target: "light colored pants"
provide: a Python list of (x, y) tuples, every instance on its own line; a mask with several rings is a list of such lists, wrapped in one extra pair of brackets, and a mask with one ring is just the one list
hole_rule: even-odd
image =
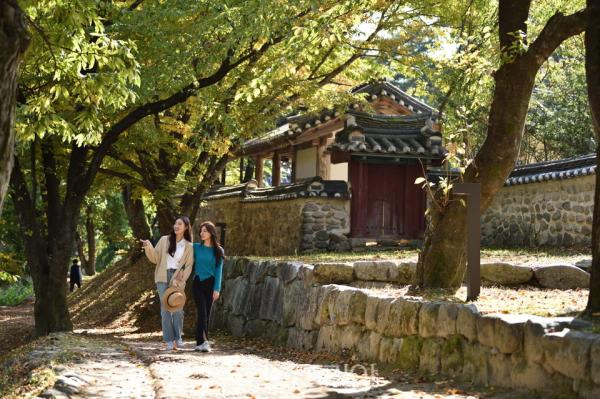
[[(160, 300), (161, 315), (161, 319), (163, 338), (164, 342), (170, 342), (182, 339), (182, 334), (184, 314), (183, 310), (172, 312), (167, 311), (164, 307), (162, 299), (164, 293), (168, 287), (168, 283), (158, 282), (156, 285)], [(176, 270), (167, 270), (167, 281), (170, 281), (175, 271)]]

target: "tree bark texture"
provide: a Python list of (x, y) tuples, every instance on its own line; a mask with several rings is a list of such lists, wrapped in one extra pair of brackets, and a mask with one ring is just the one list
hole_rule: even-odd
[(586, 311), (590, 313), (596, 313), (600, 312), (600, 0), (587, 0), (587, 8), (588, 16), (585, 37), (586, 59), (586, 75), (588, 95), (593, 124), (597, 139), (596, 180), (594, 200), (594, 207), (592, 237), (592, 263), (591, 270), (590, 291)]
[[(510, 33), (517, 29), (526, 33), (525, 21), (529, 13), (530, 1), (514, 0), (501, 0), (499, 12), (499, 35), (503, 50), (507, 60), (495, 73), (495, 85), (492, 103), (489, 114), (487, 135), (483, 145), (465, 172), (464, 182), (481, 183), (481, 212), (488, 208), (496, 193), (503, 185), (514, 166), (518, 155), (523, 134), (525, 120), (536, 75), (540, 67), (563, 41), (582, 32), (585, 27), (585, 11), (566, 16), (559, 13), (550, 18), (536, 40), (526, 50), (516, 51), (510, 49), (510, 40), (515, 40)], [(420, 254), (417, 269), (417, 280), (419, 285), (424, 287), (457, 288), (461, 285), (466, 267), (466, 243), (467, 239), (466, 208), (458, 201), (450, 201), (439, 209), (436, 205), (430, 207), (430, 221), (426, 230), (423, 250)]]
[(88, 257), (86, 257), (82, 239), (78, 233), (76, 239), (79, 258), (83, 269), (86, 275), (91, 276), (95, 274), (96, 270), (96, 251), (95, 228), (93, 217), (93, 208), (89, 205), (86, 209), (86, 237)]
[(30, 196), (17, 157), (11, 178), (11, 196), (19, 218), (21, 229), (23, 233), (27, 259), (31, 272), (35, 295), (34, 313), (36, 335), (40, 336), (59, 331), (72, 331), (72, 326), (67, 305), (67, 277), (74, 240), (74, 233), (76, 226), (77, 215), (70, 213), (59, 219), (61, 221), (60, 226), (49, 226), (56, 234), (52, 241), (46, 238), (36, 217), (36, 211)]
[(130, 184), (126, 184), (122, 190), (122, 199), (127, 215), (129, 225), (132, 230), (134, 237), (139, 240), (145, 240), (151, 238), (151, 233), (146, 216), (143, 202), (141, 198), (134, 198), (132, 195), (132, 187)]
[(24, 16), (16, 1), (12, 0), (0, 1), (0, 213), (1, 213), (5, 196), (9, 185), (13, 163), (15, 139), (14, 127), (17, 83), (19, 67), (24, 53), (29, 43), (29, 39), (24, 20)]

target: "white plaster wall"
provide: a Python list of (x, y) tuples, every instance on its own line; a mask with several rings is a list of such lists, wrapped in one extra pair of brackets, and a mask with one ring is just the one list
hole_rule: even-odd
[(311, 148), (305, 149), (297, 151), (296, 170), (296, 179), (298, 180), (312, 177), (316, 176), (316, 165), (317, 155), (316, 146)]
[(339, 180), (348, 181), (348, 163), (346, 162), (344, 163), (334, 164), (332, 163), (330, 167), (330, 180)]

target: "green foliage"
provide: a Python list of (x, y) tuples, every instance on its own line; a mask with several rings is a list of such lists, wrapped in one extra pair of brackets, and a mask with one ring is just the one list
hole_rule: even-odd
[(4, 287), (0, 287), (0, 306), (14, 306), (18, 305), (28, 298), (33, 295), (33, 286), (29, 283), (16, 282)]
[(109, 4), (90, 0), (38, 0), (21, 2), (24, 10), (35, 26), (30, 47), (24, 58), (19, 84), (21, 100), (19, 105), (16, 126), (20, 141), (29, 140), (36, 136), (57, 135), (64, 141), (80, 144), (99, 142), (105, 125), (114, 114), (137, 98), (133, 88), (140, 84), (139, 66), (135, 58), (135, 44), (130, 40), (117, 40), (105, 31), (103, 16), (104, 10), (98, 5)]
[(103, 271), (111, 265), (117, 262), (122, 256), (124, 251), (128, 247), (126, 243), (120, 243), (116, 244), (112, 243), (108, 243), (99, 253), (96, 262), (96, 271), (99, 272)]
[[(448, 149), (462, 161), (453, 161), (452, 166), (464, 166), (475, 155), (485, 139), (494, 82), (494, 73), (502, 64), (523, 53), (531, 42), (535, 40), (550, 17), (558, 11), (568, 15), (585, 7), (585, 2), (580, 0), (569, 2), (562, 0), (553, 0), (545, 2), (533, 2), (527, 28), (527, 36), (522, 32), (513, 32), (515, 40), (510, 48), (500, 51), (497, 34), (497, 5), (479, 1), (458, 4), (446, 3), (442, 7), (455, 7), (455, 12), (442, 13), (428, 29), (426, 37), (418, 48), (418, 56), (394, 61), (391, 66), (400, 72), (403, 82), (410, 82), (409, 90), (415, 94), (423, 96), (429, 103), (437, 106), (442, 113), (445, 139)], [(575, 37), (565, 42), (545, 64), (537, 77), (536, 87), (532, 97), (520, 161), (526, 163), (584, 154), (594, 150), (595, 144), (587, 104), (582, 37)]]
[(17, 258), (12, 254), (0, 252), (0, 282), (13, 282), (19, 279), (24, 273), (24, 269), (23, 267), (24, 263), (21, 259)]
[(103, 241), (108, 245), (112, 244), (120, 248), (131, 239), (126, 213), (119, 193), (105, 193), (104, 200), (96, 210), (95, 214), (98, 228)]
[(525, 163), (557, 159), (590, 153), (595, 151), (596, 145), (588, 103), (586, 87), (583, 38), (577, 37), (566, 42), (544, 66), (538, 77), (538, 81), (531, 100), (521, 158)]
[[(25, 258), (23, 243), (21, 237), (20, 225), (14, 208), (12, 198), (7, 196), (2, 214), (0, 220), (0, 257), (7, 256), (11, 259), (16, 259), (21, 260)], [(0, 264), (0, 270), (3, 270), (4, 260), (2, 260)]]

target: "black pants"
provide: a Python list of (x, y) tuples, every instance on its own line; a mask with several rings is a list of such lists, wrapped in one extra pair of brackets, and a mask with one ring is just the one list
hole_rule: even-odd
[(77, 285), (78, 289), (81, 288), (81, 281), (79, 280), (71, 280), (70, 283), (70, 292), (73, 292), (74, 286)]
[(200, 281), (196, 275), (193, 282), (193, 295), (197, 310), (196, 341), (198, 346), (205, 342), (204, 336), (208, 340), (208, 326), (211, 308), (213, 300), (214, 277), (211, 277), (205, 280)]

